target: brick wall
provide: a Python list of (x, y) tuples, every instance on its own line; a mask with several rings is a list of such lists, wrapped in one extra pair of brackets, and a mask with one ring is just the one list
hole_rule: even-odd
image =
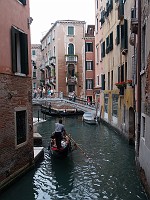
[[(33, 132), (32, 128), (33, 122), (32, 112), (31, 89), (31, 78), (22, 77), (18, 76), (15, 76), (0, 74), (0, 106), (1, 104), (0, 113), (0, 184), (0, 188), (7, 177), (8, 180), (9, 177), (22, 168), (27, 165), (31, 166), (33, 159)], [(15, 137), (16, 139), (15, 130), (15, 109), (19, 107), (26, 107), (28, 115), (28, 122), (27, 126), (28, 130), (28, 138), (26, 142), (22, 146), (18, 148), (15, 143)]]

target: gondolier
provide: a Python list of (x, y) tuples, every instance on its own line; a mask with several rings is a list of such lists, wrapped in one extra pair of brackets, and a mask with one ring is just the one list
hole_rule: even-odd
[(59, 119), (59, 122), (55, 123), (55, 129), (54, 138), (56, 139), (56, 143), (57, 149), (60, 149), (61, 147), (61, 141), (63, 137), (63, 134), (66, 132), (63, 124), (62, 123), (62, 119)]

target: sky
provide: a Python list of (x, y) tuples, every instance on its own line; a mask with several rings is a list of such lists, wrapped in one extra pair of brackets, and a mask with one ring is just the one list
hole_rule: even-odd
[(34, 44), (40, 44), (40, 41), (42, 38), (52, 26), (51, 24), (57, 21), (58, 20), (78, 20), (85, 21), (87, 26), (88, 25), (94, 25), (95, 23), (95, 0), (30, 0), (30, 15), (33, 19), (33, 21), (30, 27), (31, 29), (31, 43)]

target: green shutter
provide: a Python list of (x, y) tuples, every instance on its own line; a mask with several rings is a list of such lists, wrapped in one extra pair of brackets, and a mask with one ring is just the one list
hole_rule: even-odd
[(120, 42), (120, 25), (117, 25), (116, 30), (117, 37), (116, 38), (116, 44), (117, 46)]
[(20, 44), (21, 58), (21, 73), (26, 74), (26, 76), (29, 72), (28, 59), (28, 41), (27, 34), (20, 32)]
[(125, 18), (124, 20), (124, 28), (125, 36), (124, 34), (125, 38), (125, 42), (124, 40), (125, 44), (125, 49), (128, 49), (128, 22)]
[(101, 74), (101, 84), (102, 90), (105, 90), (105, 74)]
[(110, 43), (109, 50), (111, 51), (113, 48), (113, 31), (110, 35)]
[(16, 46), (16, 35), (18, 31), (13, 27), (11, 27), (11, 48), (12, 62), (12, 71), (13, 73), (17, 72), (17, 54), (16, 49), (17, 51)]

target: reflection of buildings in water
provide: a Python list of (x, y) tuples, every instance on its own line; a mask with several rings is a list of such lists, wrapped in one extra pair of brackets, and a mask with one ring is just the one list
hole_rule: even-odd
[(56, 179), (56, 189), (59, 193), (63, 194), (67, 194), (72, 191), (74, 178), (73, 174), (73, 170), (74, 166), (72, 158), (68, 157), (64, 159), (51, 158), (51, 164), (52, 170), (54, 177), (52, 178)]

